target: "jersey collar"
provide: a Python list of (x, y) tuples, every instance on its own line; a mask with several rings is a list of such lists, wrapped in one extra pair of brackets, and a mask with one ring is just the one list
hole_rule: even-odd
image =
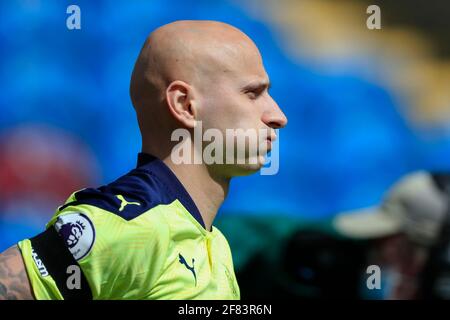
[(141, 168), (151, 172), (154, 175), (168, 188), (172, 196), (179, 200), (181, 203), (187, 210), (206, 231), (206, 228), (202, 217), (198, 209), (190, 195), (176, 176), (168, 166), (162, 161), (158, 158), (150, 154), (142, 152), (138, 154), (137, 168)]

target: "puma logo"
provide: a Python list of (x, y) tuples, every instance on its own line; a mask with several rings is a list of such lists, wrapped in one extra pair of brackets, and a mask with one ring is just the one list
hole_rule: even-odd
[(197, 281), (196, 277), (195, 266), (194, 267), (195, 260), (196, 259), (192, 258), (192, 267), (189, 266), (186, 261), (184, 257), (180, 254), (179, 255), (179, 262), (184, 265), (185, 265), (185, 267), (193, 273), (194, 278), (195, 282), (195, 286), (197, 285)]
[(138, 202), (130, 202), (126, 201), (122, 195), (117, 195), (116, 197), (121, 201), (121, 205), (119, 209), (120, 212), (124, 210), (124, 208), (128, 205), (136, 205), (140, 206), (140, 203)]

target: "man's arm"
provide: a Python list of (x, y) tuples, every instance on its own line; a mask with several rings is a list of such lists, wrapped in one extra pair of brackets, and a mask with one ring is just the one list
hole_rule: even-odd
[(17, 246), (13, 246), (0, 254), (0, 300), (29, 300), (34, 299), (29, 281), (21, 253)]

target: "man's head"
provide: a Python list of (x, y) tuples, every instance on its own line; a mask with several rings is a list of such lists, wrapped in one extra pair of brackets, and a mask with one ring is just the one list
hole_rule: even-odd
[[(239, 30), (224, 23), (212, 21), (178, 21), (161, 27), (154, 31), (147, 39), (136, 62), (131, 79), (130, 93), (133, 104), (136, 110), (143, 140), (143, 147), (161, 158), (169, 154), (176, 143), (170, 141), (172, 132), (180, 127), (193, 132), (195, 126), (201, 121), (204, 132), (209, 129), (218, 129), (223, 135), (225, 144), (226, 129), (260, 130), (267, 129), (269, 141), (264, 141), (264, 145), (270, 145), (270, 140), (275, 139), (274, 130), (286, 126), (287, 119), (268, 92), (270, 81), (264, 68), (261, 56), (256, 46), (251, 39)], [(255, 157), (258, 161), (256, 165), (230, 165), (212, 166), (221, 175), (231, 176), (253, 172), (262, 166), (264, 157), (246, 153), (247, 158)]]
[(334, 225), (338, 232), (351, 238), (364, 239), (373, 239), (392, 238), (399, 239), (398, 234), (406, 235), (410, 242), (425, 246), (430, 246), (434, 244), (439, 236), (441, 227), (445, 221), (448, 210), (448, 195), (445, 188), (450, 180), (448, 174), (435, 174), (425, 171), (416, 171), (403, 177), (388, 190), (380, 206), (366, 208), (348, 212), (343, 212), (334, 217)]

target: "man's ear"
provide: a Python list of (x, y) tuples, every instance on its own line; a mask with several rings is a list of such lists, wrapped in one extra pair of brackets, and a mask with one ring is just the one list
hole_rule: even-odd
[(192, 87), (188, 84), (180, 80), (176, 80), (169, 84), (166, 90), (166, 100), (170, 111), (173, 117), (182, 124), (185, 128), (192, 128), (195, 126), (196, 118), (196, 113), (194, 97), (194, 91)]

